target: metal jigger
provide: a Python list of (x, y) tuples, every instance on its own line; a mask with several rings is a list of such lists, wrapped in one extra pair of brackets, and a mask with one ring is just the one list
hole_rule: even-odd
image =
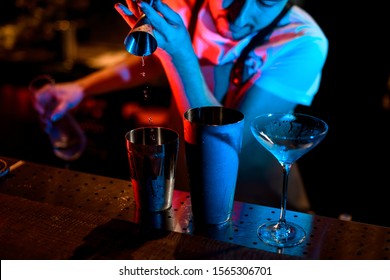
[(157, 41), (154, 36), (153, 28), (150, 23), (148, 18), (143, 13), (136, 23), (134, 27), (129, 33), (125, 39), (124, 43), (127, 51), (132, 54), (138, 56), (146, 56), (152, 54), (157, 48)]

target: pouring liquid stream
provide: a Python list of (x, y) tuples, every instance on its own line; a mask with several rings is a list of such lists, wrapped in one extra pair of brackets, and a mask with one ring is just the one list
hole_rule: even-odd
[[(144, 90), (143, 88), (143, 95), (145, 102), (149, 97), (150, 90), (148, 86), (145, 86)], [(148, 121), (149, 125), (153, 125), (153, 119), (151, 115), (148, 117)], [(141, 58), (141, 66), (144, 67), (145, 67), (145, 59), (143, 55)], [(146, 78), (146, 73), (145, 71), (141, 71), (140, 74), (142, 77)]]

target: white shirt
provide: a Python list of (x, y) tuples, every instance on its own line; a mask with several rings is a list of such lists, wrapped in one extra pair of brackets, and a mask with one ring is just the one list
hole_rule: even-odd
[[(250, 52), (245, 63), (244, 76), (250, 76), (250, 82), (291, 102), (303, 105), (310, 105), (319, 88), (321, 77), (321, 71), (325, 62), (328, 50), (328, 41), (322, 30), (311, 16), (295, 4), (288, 13), (282, 18), (277, 27), (271, 34), (267, 42)], [(215, 90), (216, 86), (212, 70), (215, 66), (232, 64), (239, 55), (244, 47), (249, 43), (251, 37), (236, 41), (222, 37), (217, 33), (208, 9), (207, 1), (205, 1), (200, 10), (193, 41), (193, 45), (202, 67), (208, 85), (211, 90)], [(177, 0), (175, 1), (165, 1), (180, 14), (187, 25), (190, 19), (192, 9), (186, 0)], [(239, 98), (235, 101), (239, 103)]]

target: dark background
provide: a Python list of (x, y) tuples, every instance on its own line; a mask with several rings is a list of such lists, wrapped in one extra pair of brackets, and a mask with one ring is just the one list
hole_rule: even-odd
[(312, 107), (303, 110), (323, 118), (329, 125), (329, 132), (323, 144), (301, 159), (301, 165), (304, 169), (308, 192), (318, 213), (334, 217), (339, 213), (350, 213), (354, 220), (390, 226), (387, 191), (390, 184), (388, 174), (390, 165), (388, 160), (390, 155), (389, 146), (390, 115), (389, 98), (389, 44), (387, 39), (389, 32), (388, 11), (382, 3), (369, 4), (341, 3), (334, 1), (305, 1), (305, 6), (322, 27), (329, 39), (329, 55), (324, 69), (321, 87)]
[[(329, 55), (324, 69), (321, 87), (311, 107), (299, 107), (298, 111), (312, 114), (325, 120), (329, 125), (329, 133), (320, 145), (298, 161), (312, 204), (313, 210), (316, 214), (338, 218), (341, 213), (351, 214), (354, 221), (390, 226), (387, 192), (390, 186), (389, 169), (390, 92), (388, 87), (389, 71), (389, 46), (387, 42), (389, 32), (388, 15), (384, 3), (376, 2), (375, 6), (339, 3), (335, 1), (303, 1), (302, 5), (316, 19), (329, 39)], [(27, 85), (32, 78), (43, 73), (51, 74), (58, 82), (72, 80), (83, 76), (107, 64), (113, 63), (124, 54), (123, 41), (129, 29), (113, 8), (115, 1), (98, 1), (86, 0), (70, 1), (19, 1), (7, 1), (0, 3), (0, 62), (1, 67), (0, 86), (0, 155), (63, 167), (67, 165), (52, 154), (47, 137), (40, 129), (36, 115), (31, 107)], [(124, 143), (124, 133), (139, 124), (139, 117), (126, 113), (127, 106), (137, 103), (144, 107), (163, 109), (168, 107), (170, 97), (169, 88), (149, 88), (148, 100), (144, 100), (144, 87), (130, 91), (116, 92), (94, 98), (84, 102), (75, 114), (88, 137), (87, 150), (78, 161), (70, 163), (68, 167), (72, 169), (124, 179), (129, 179), (128, 167)], [(76, 31), (62, 30), (57, 24), (64, 20), (73, 24)], [(78, 51), (68, 53), (65, 49), (75, 43)], [(97, 58), (106, 57), (104, 62), (96, 63)]]

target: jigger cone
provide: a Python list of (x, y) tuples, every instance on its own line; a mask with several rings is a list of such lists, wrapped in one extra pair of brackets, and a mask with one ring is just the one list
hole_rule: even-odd
[(139, 19), (132, 30), (129, 33), (125, 39), (124, 43), (127, 51), (137, 56), (146, 56), (152, 54), (156, 50), (157, 46), (157, 42), (154, 36), (153, 29), (147, 17), (143, 14)]

